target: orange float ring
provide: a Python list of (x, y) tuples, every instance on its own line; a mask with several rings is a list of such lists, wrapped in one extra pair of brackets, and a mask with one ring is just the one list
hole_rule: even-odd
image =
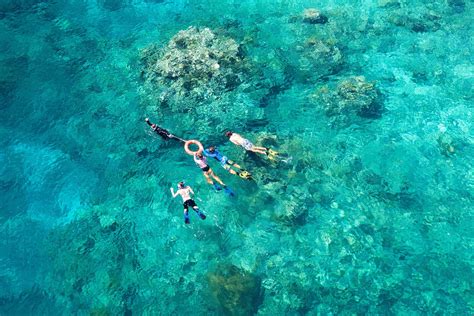
[[(199, 153), (203, 151), (203, 146), (199, 141), (195, 140), (189, 140), (185, 142), (184, 147), (185, 150), (187, 154), (191, 155), (195, 156), (194, 155)], [(197, 151), (193, 151), (188, 147), (192, 144), (199, 146)]]

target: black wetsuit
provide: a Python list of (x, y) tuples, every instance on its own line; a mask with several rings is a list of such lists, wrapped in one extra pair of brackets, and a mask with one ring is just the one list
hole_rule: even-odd
[[(174, 135), (173, 135), (168, 131), (167, 130), (156, 125), (154, 126), (156, 127), (152, 128), (152, 129), (165, 140), (169, 139), (174, 138)], [(148, 121), (147, 120), (147, 124), (150, 126), (154, 125)]]
[(162, 128), (158, 126), (156, 126), (153, 130), (164, 139), (169, 139), (173, 138), (173, 136), (170, 132), (165, 129)]

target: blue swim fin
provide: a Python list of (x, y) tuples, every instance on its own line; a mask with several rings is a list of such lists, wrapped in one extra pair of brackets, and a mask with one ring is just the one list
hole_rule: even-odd
[(219, 184), (215, 183), (213, 183), (213, 187), (214, 187), (216, 191), (218, 191), (222, 190), (221, 186)]
[(229, 187), (225, 186), (224, 189), (224, 191), (228, 196), (233, 197), (235, 196), (235, 194)]
[(207, 219), (206, 218), (206, 215), (199, 210), (196, 210), (197, 215), (203, 220)]

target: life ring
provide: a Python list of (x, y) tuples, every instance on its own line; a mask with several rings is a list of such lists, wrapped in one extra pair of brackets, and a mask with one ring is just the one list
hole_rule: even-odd
[[(203, 151), (203, 146), (199, 141), (195, 140), (189, 140), (185, 142), (184, 147), (185, 150), (187, 154), (194, 156), (194, 155), (199, 153)], [(199, 146), (197, 151), (193, 151), (188, 147), (192, 144)]]

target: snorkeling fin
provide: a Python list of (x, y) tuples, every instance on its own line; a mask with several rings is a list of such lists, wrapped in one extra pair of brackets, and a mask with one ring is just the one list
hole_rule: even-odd
[(280, 153), (269, 148), (268, 148), (266, 153), (269, 160), (271, 160), (276, 161), (279, 157)]
[(185, 224), (190, 224), (190, 222), (189, 215), (187, 214), (184, 215), (184, 220)]
[(206, 215), (199, 210), (195, 210), (198, 216), (203, 220), (207, 219), (206, 218)]
[(216, 191), (218, 191), (222, 190), (221, 186), (219, 184), (215, 183), (213, 183), (213, 186)]
[(238, 176), (242, 178), (247, 180), (251, 180), (252, 179), (252, 175), (248, 171), (241, 169), (241, 172), (238, 173)]
[(289, 154), (283, 153), (278, 152), (271, 149), (268, 149), (267, 154), (268, 159), (273, 161), (287, 163), (291, 163), (293, 158), (294, 157), (287, 155)]
[(269, 148), (267, 151), (269, 156), (271, 155), (272, 156), (279, 156), (280, 154), (280, 153)]
[(235, 194), (229, 187), (225, 186), (224, 187), (224, 191), (228, 196), (233, 197), (235, 196)]

